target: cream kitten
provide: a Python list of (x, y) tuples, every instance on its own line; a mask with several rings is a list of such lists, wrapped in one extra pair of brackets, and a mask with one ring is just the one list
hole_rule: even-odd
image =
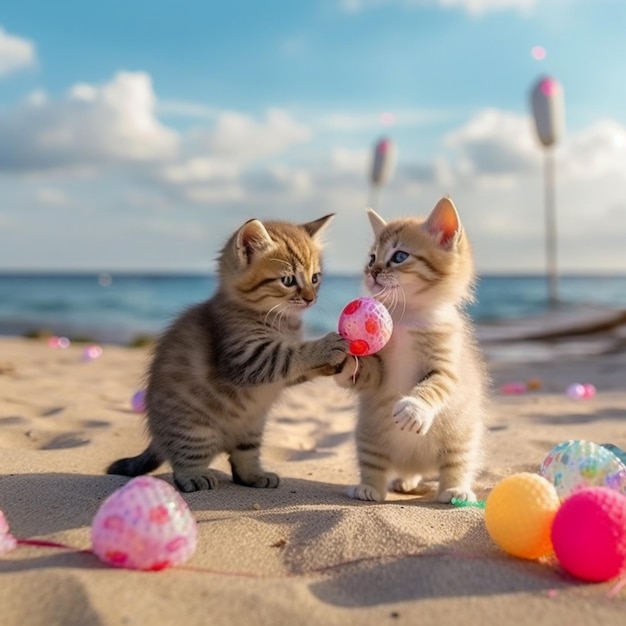
[(401, 493), (420, 493), (419, 484), (423, 476), (438, 472), (439, 484), (437, 500), (446, 504), (454, 498), (466, 501), (476, 501), (472, 484), (479, 467), (486, 401), (487, 375), (470, 322), (462, 307), (471, 298), (475, 276), (471, 249), (453, 202), (443, 197), (426, 219), (408, 218), (386, 222), (370, 208), (368, 213), (375, 239), (364, 274), (367, 289), (389, 309), (394, 321), (393, 334), (388, 344), (377, 354), (359, 358), (357, 373), (353, 380), (356, 363), (350, 356), (335, 379), (340, 386), (357, 390), (359, 401), (356, 440), (361, 483), (348, 491), (351, 498), (383, 502), (389, 487)]

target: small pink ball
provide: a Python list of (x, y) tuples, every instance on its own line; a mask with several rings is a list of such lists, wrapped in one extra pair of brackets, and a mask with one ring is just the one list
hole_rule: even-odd
[(626, 496), (614, 490), (604, 487), (590, 487), (579, 490), (564, 501), (560, 507), (553, 522), (551, 535), (555, 554), (564, 570), (576, 577), (586, 581), (597, 582), (607, 581), (618, 576), (626, 570)]
[(9, 530), (9, 526), (3, 513), (0, 509), (0, 555), (8, 552), (13, 549), (17, 546), (17, 541), (15, 537), (11, 534)]
[(349, 353), (355, 356), (364, 356), (376, 353), (385, 346), (391, 336), (393, 328), (393, 321), (387, 309), (382, 303), (371, 297), (361, 297), (350, 302), (345, 306), (339, 318), (338, 329), (339, 334), (350, 342)]
[(145, 412), (146, 408), (146, 393), (144, 389), (136, 391), (131, 398), (131, 406), (133, 411), (139, 413)]
[(183, 498), (169, 483), (151, 476), (141, 476), (130, 480), (126, 485), (117, 490), (104, 501), (93, 520), (91, 526), (92, 550), (104, 562), (116, 567), (156, 571), (185, 561), (195, 552), (197, 541), (197, 525), (194, 517)]
[(71, 343), (67, 337), (63, 337), (53, 336), (48, 339), (48, 344), (50, 348), (57, 349), (68, 349)]
[(583, 397), (587, 399), (589, 399), (595, 397), (596, 393), (596, 389), (594, 385), (592, 384), (584, 384), (583, 386), (584, 390), (584, 394)]
[(502, 385), (501, 390), (503, 394), (508, 395), (517, 395), (525, 393), (527, 390), (527, 386), (525, 382), (510, 382)]

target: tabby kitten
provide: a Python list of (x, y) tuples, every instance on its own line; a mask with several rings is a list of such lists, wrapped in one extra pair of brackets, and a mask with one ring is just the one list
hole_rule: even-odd
[(408, 218), (386, 222), (372, 210), (368, 212), (375, 239), (364, 274), (367, 289), (390, 310), (395, 327), (390, 341), (379, 353), (359, 359), (357, 372), (354, 358), (350, 356), (335, 379), (340, 386), (357, 389), (359, 402), (356, 442), (362, 484), (349, 488), (348, 496), (361, 500), (384, 501), (388, 487), (402, 493), (420, 493), (419, 482), (424, 475), (438, 472), (439, 483), (437, 501), (448, 503), (452, 498), (475, 502), (472, 483), (479, 466), (486, 400), (487, 375), (470, 322), (461, 307), (471, 299), (475, 276), (470, 245), (452, 200), (443, 197), (426, 219)]
[(249, 220), (227, 241), (218, 259), (219, 283), (215, 295), (205, 302), (193, 306), (176, 319), (157, 344), (147, 376), (146, 407), (150, 442), (146, 450), (136, 457), (118, 460), (107, 469), (107, 473), (135, 476), (152, 471), (167, 460), (172, 466), (176, 487), (185, 492), (216, 488), (218, 480), (216, 474), (208, 467), (219, 452), (228, 454), (234, 482), (251, 487), (276, 488), (280, 477), (261, 468), (260, 450), (266, 415), (285, 387), (322, 375), (331, 375), (346, 357), (347, 342), (334, 332), (314, 341), (303, 341), (301, 316), (315, 302), (321, 282), (321, 246), (318, 236), (333, 216), (329, 215), (310, 223), (295, 225), (288, 222)]

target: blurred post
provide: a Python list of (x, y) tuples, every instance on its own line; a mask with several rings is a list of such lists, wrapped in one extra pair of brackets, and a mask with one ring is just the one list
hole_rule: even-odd
[(395, 145), (391, 139), (383, 137), (375, 144), (370, 179), (370, 189), (368, 206), (376, 210), (378, 207), (378, 203), (382, 186), (392, 178), (395, 162)]
[(553, 148), (562, 135), (564, 123), (563, 91), (559, 83), (554, 79), (548, 76), (543, 76), (537, 81), (531, 92), (531, 103), (537, 136), (545, 151), (544, 157), (544, 188), (545, 208), (546, 258), (549, 303), (553, 306), (559, 303), (558, 286), (556, 199), (555, 194), (555, 162)]

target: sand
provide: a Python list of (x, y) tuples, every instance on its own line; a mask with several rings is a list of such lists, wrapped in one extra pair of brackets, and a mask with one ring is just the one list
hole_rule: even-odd
[[(421, 497), (393, 495), (383, 504), (356, 502), (345, 496), (345, 487), (358, 482), (353, 439), (355, 398), (326, 378), (290, 390), (268, 420), (264, 465), (283, 477), (277, 490), (257, 490), (233, 485), (223, 459), (216, 465), (224, 472), (218, 490), (183, 495), (199, 524), (198, 550), (185, 564), (159, 572), (140, 572), (108, 567), (90, 552), (90, 523), (103, 500), (127, 480), (103, 474), (103, 468), (115, 458), (140, 452), (145, 442), (141, 416), (131, 411), (130, 398), (139, 387), (148, 351), (106, 345), (100, 359), (83, 361), (81, 345), (55, 351), (42, 341), (0, 337), (0, 505), (15, 536), (23, 540), (38, 539), (63, 544), (66, 548), (22, 545), (0, 557), (0, 623), (4, 626), (96, 625), (365, 624), (610, 624), (624, 623), (626, 592), (616, 580), (601, 584), (582, 583), (566, 575), (551, 558), (535, 563), (505, 555), (487, 535), (483, 510), (434, 504), (432, 491)], [(486, 443), (488, 464), (477, 482), (480, 499), (503, 477), (519, 471), (536, 471), (545, 455), (558, 441), (584, 439), (626, 447), (626, 354), (563, 355), (534, 362), (521, 359), (519, 348), (509, 352), (510, 362), (490, 360), (494, 384), (493, 406)], [(497, 389), (506, 381), (540, 379), (542, 388), (519, 396), (502, 395)], [(563, 389), (574, 381), (594, 383), (598, 396), (585, 402), (568, 399)], [(172, 481), (165, 466), (154, 475)]]

